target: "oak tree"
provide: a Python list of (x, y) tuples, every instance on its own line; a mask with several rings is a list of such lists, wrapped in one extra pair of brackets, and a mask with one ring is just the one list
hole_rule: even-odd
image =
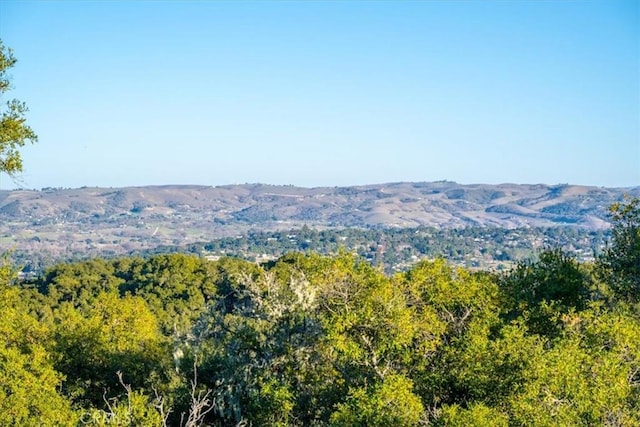
[[(29, 142), (33, 143), (37, 141), (37, 136), (33, 130), (27, 125), (25, 115), (28, 109), (25, 103), (15, 99), (10, 99), (3, 103), (0, 112), (0, 173), (5, 173), (12, 177), (17, 173), (22, 171), (23, 165), (19, 149)], [(17, 61), (13, 54), (12, 49), (6, 47), (0, 39), (0, 99), (4, 98), (5, 93), (11, 89), (11, 79), (8, 71), (15, 65)]]

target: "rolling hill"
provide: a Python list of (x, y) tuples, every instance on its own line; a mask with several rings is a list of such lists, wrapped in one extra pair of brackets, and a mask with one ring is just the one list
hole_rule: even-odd
[(22, 190), (0, 191), (0, 250), (12, 249), (33, 252), (45, 252), (57, 255), (70, 252), (93, 254), (115, 254), (148, 249), (163, 245), (180, 245), (243, 234), (249, 231), (287, 230), (305, 226), (319, 229), (352, 227), (367, 228), (375, 227), (396, 228), (427, 226), (442, 228), (488, 227), (504, 228), (569, 226), (592, 230), (608, 228), (607, 207), (625, 195), (640, 196), (640, 187), (624, 188), (609, 188), (573, 185), (474, 184), (465, 185), (447, 181), (413, 183), (393, 183), (361, 186), (307, 188), (258, 184), (219, 186), (147, 186), (143, 187)]

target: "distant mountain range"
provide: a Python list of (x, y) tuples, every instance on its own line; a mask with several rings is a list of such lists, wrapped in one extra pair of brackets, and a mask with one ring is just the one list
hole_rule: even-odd
[(99, 188), (23, 190), (0, 191), (0, 250), (7, 249), (50, 252), (56, 254), (66, 251), (102, 254), (106, 252), (121, 253), (163, 245), (177, 245), (237, 235), (253, 230), (261, 231), (295, 229), (306, 225), (311, 228), (376, 227), (398, 228), (424, 226), (455, 228), (486, 226), (507, 228), (569, 226), (595, 230), (608, 227), (607, 209), (614, 202), (622, 199), (624, 194), (640, 198), (640, 187), (612, 188), (572, 185), (556, 185), (484, 184), (464, 185), (447, 181), (442, 182), (394, 183), (360, 186), (306, 188), (257, 184), (218, 186), (155, 186), (116, 188)]

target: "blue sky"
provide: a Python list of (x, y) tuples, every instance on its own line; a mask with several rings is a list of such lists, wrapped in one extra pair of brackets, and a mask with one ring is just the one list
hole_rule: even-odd
[[(387, 182), (449, 180), (465, 183), (564, 183), (607, 186), (640, 186), (640, 118), (639, 13), (637, 1), (350, 1), (211, 2), (203, 1), (5, 1), (0, 1), (0, 38), (14, 50), (19, 62), (12, 72), (14, 89), (8, 94), (26, 102), (30, 108), (28, 120), (41, 141), (22, 150), (26, 169), (19, 179), (25, 188), (181, 184), (219, 185), (250, 182), (307, 186), (337, 186)], [(16, 187), (7, 176), (0, 176), (0, 189)]]

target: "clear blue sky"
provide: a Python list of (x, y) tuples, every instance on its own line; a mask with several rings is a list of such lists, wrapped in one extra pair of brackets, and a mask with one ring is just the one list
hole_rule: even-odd
[[(0, 38), (14, 50), (19, 63), (12, 71), (14, 90), (8, 94), (29, 104), (29, 123), (40, 136), (39, 143), (24, 149), (25, 172), (20, 178), (25, 188), (170, 184), (218, 185), (251, 182), (316, 186), (452, 179), (462, 183), (564, 183), (609, 186), (640, 186), (640, 124), (639, 1), (372, 1), (189, 2), (151, 1), (0, 1), (0, 6)], [(0, 175), (0, 189), (16, 187), (7, 177)]]

